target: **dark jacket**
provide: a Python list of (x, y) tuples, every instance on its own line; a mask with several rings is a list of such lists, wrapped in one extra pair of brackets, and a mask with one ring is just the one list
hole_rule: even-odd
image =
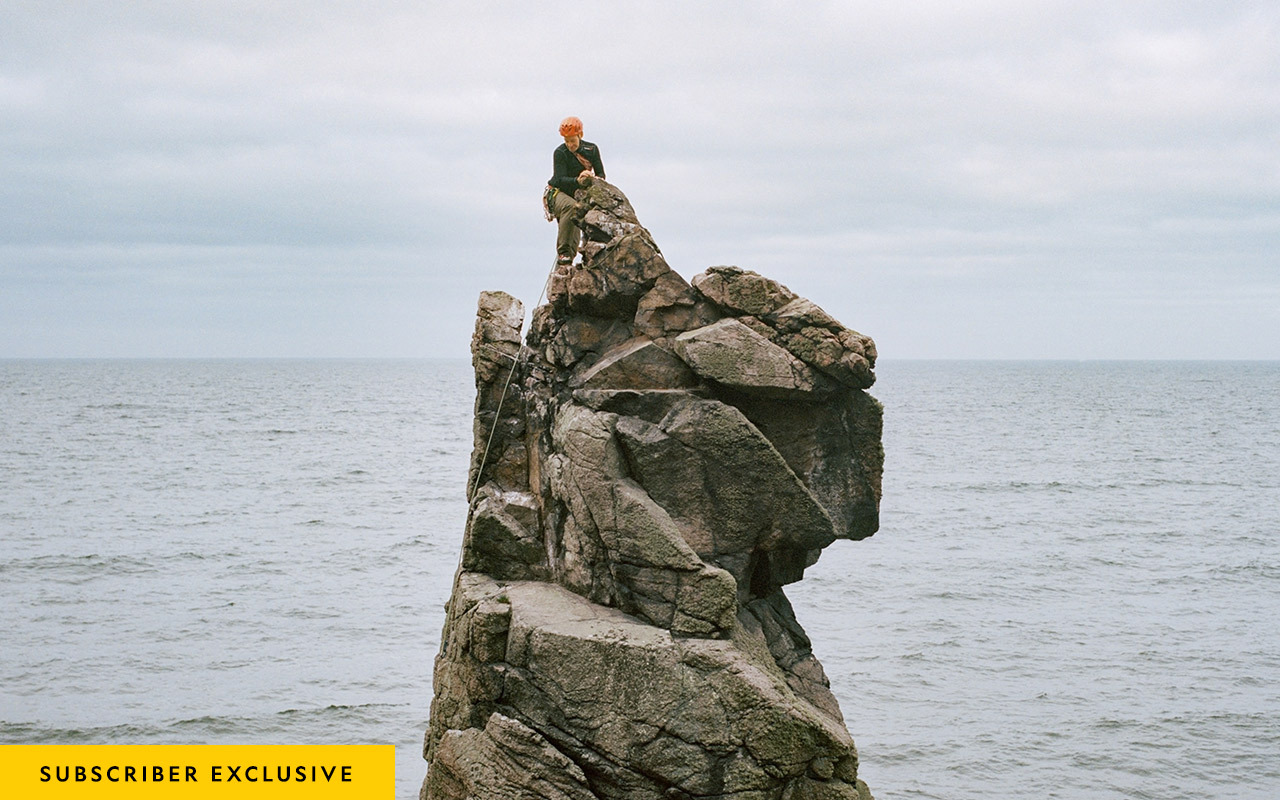
[[(577, 178), (584, 169), (574, 153), (569, 150), (566, 144), (562, 144), (554, 150), (553, 163), (553, 175), (547, 184), (571, 195), (580, 187), (577, 182)], [(590, 161), (597, 177), (606, 178), (598, 147), (592, 143), (585, 141), (580, 141), (578, 152)]]

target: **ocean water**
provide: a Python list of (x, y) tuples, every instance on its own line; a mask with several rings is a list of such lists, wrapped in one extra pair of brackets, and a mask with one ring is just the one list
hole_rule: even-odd
[(396, 744), (398, 797), (413, 798), (425, 772), (420, 754), (431, 695), (431, 672), (466, 513), (465, 476), (471, 441), (471, 371), (465, 362), (327, 361), (0, 362), (0, 693), (0, 743), (131, 743)]
[[(1277, 798), (1280, 789), (1280, 363), (885, 362), (872, 393), (884, 402), (886, 463), (881, 533), (863, 542), (836, 542), (789, 594), (822, 659), (862, 755), (862, 774), (879, 798)], [(461, 537), (473, 394), (469, 366), (461, 361), (9, 361), (0, 369), (0, 743), (376, 743), (397, 745), (397, 796), (415, 798), (424, 770), (419, 754), (431, 693), (431, 671)]]

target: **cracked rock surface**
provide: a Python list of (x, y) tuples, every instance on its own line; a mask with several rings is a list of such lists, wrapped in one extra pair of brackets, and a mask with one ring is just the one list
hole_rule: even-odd
[(776, 282), (738, 267), (712, 267), (688, 283), (671, 269), (621, 191), (600, 179), (577, 195), (583, 207), (584, 263), (558, 268), (522, 342), (522, 303), (501, 291), (481, 294), (472, 346), (477, 388), (467, 528), (434, 674), (434, 696), (424, 750), (429, 770), (421, 792), (425, 800), (871, 800), (838, 704), (783, 591), (836, 539), (863, 539), (877, 530), (882, 464), (880, 405), (864, 391), (874, 382), (875, 344)]

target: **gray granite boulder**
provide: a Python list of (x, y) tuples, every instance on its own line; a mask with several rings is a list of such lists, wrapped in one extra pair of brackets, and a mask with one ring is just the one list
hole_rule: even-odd
[(779, 586), (798, 580), (803, 572), (793, 566), (836, 539), (832, 519), (765, 436), (736, 408), (720, 401), (690, 397), (676, 404), (663, 418), (652, 422), (634, 417), (619, 418), (615, 425), (629, 469), (638, 482), (676, 521), (691, 546), (703, 558), (728, 570), (738, 582), (740, 597), (769, 594)]
[(735, 318), (725, 318), (711, 324), (680, 334), (674, 341), (674, 349), (699, 376), (728, 388), (759, 396), (784, 398), (813, 393), (819, 386), (814, 370), (786, 350)]
[(451, 601), (444, 650), (450, 658), (437, 668), (437, 683), (466, 702), (434, 703), (427, 753), (431, 766), (424, 790), (425, 797), (628, 798), (646, 800), (673, 798), (776, 799), (797, 797), (866, 800), (871, 794), (857, 777), (857, 751), (829, 695), (816, 702), (794, 687), (792, 677), (771, 655), (766, 626), (747, 609), (731, 640), (684, 638), (547, 582), (495, 582), (479, 576), (460, 582)]
[(670, 351), (641, 336), (612, 347), (586, 367), (575, 371), (570, 378), (570, 386), (574, 388), (642, 389), (689, 388), (698, 385), (698, 378), (686, 363)]
[(599, 316), (633, 317), (641, 297), (672, 272), (648, 231), (641, 226), (625, 196), (615, 187), (602, 180), (597, 180), (577, 193), (577, 199), (585, 210), (582, 227), (585, 239), (583, 262), (556, 270), (550, 279), (547, 294), (549, 304), (560, 314), (589, 314)]
[(737, 317), (769, 338), (815, 369), (852, 388), (864, 389), (873, 385), (876, 350), (871, 339), (842, 325), (811, 301), (797, 296), (783, 285), (748, 270), (727, 266), (711, 267), (693, 279), (693, 288), (730, 316)]

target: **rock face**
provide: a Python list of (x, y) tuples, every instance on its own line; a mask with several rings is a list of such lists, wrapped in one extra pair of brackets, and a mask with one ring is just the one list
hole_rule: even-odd
[(869, 800), (871, 793), (857, 775), (857, 754), (828, 682), (783, 592), (835, 539), (863, 539), (877, 530), (882, 460), (880, 405), (863, 391), (874, 381), (875, 344), (774, 281), (735, 267), (713, 267), (688, 283), (672, 270), (620, 191), (601, 180), (582, 192), (585, 263), (557, 270), (522, 346), (523, 306), (504, 292), (482, 293), (472, 347), (477, 389), (468, 525), (434, 676), (435, 693), (424, 752), (430, 768), (421, 795), (428, 800)]

